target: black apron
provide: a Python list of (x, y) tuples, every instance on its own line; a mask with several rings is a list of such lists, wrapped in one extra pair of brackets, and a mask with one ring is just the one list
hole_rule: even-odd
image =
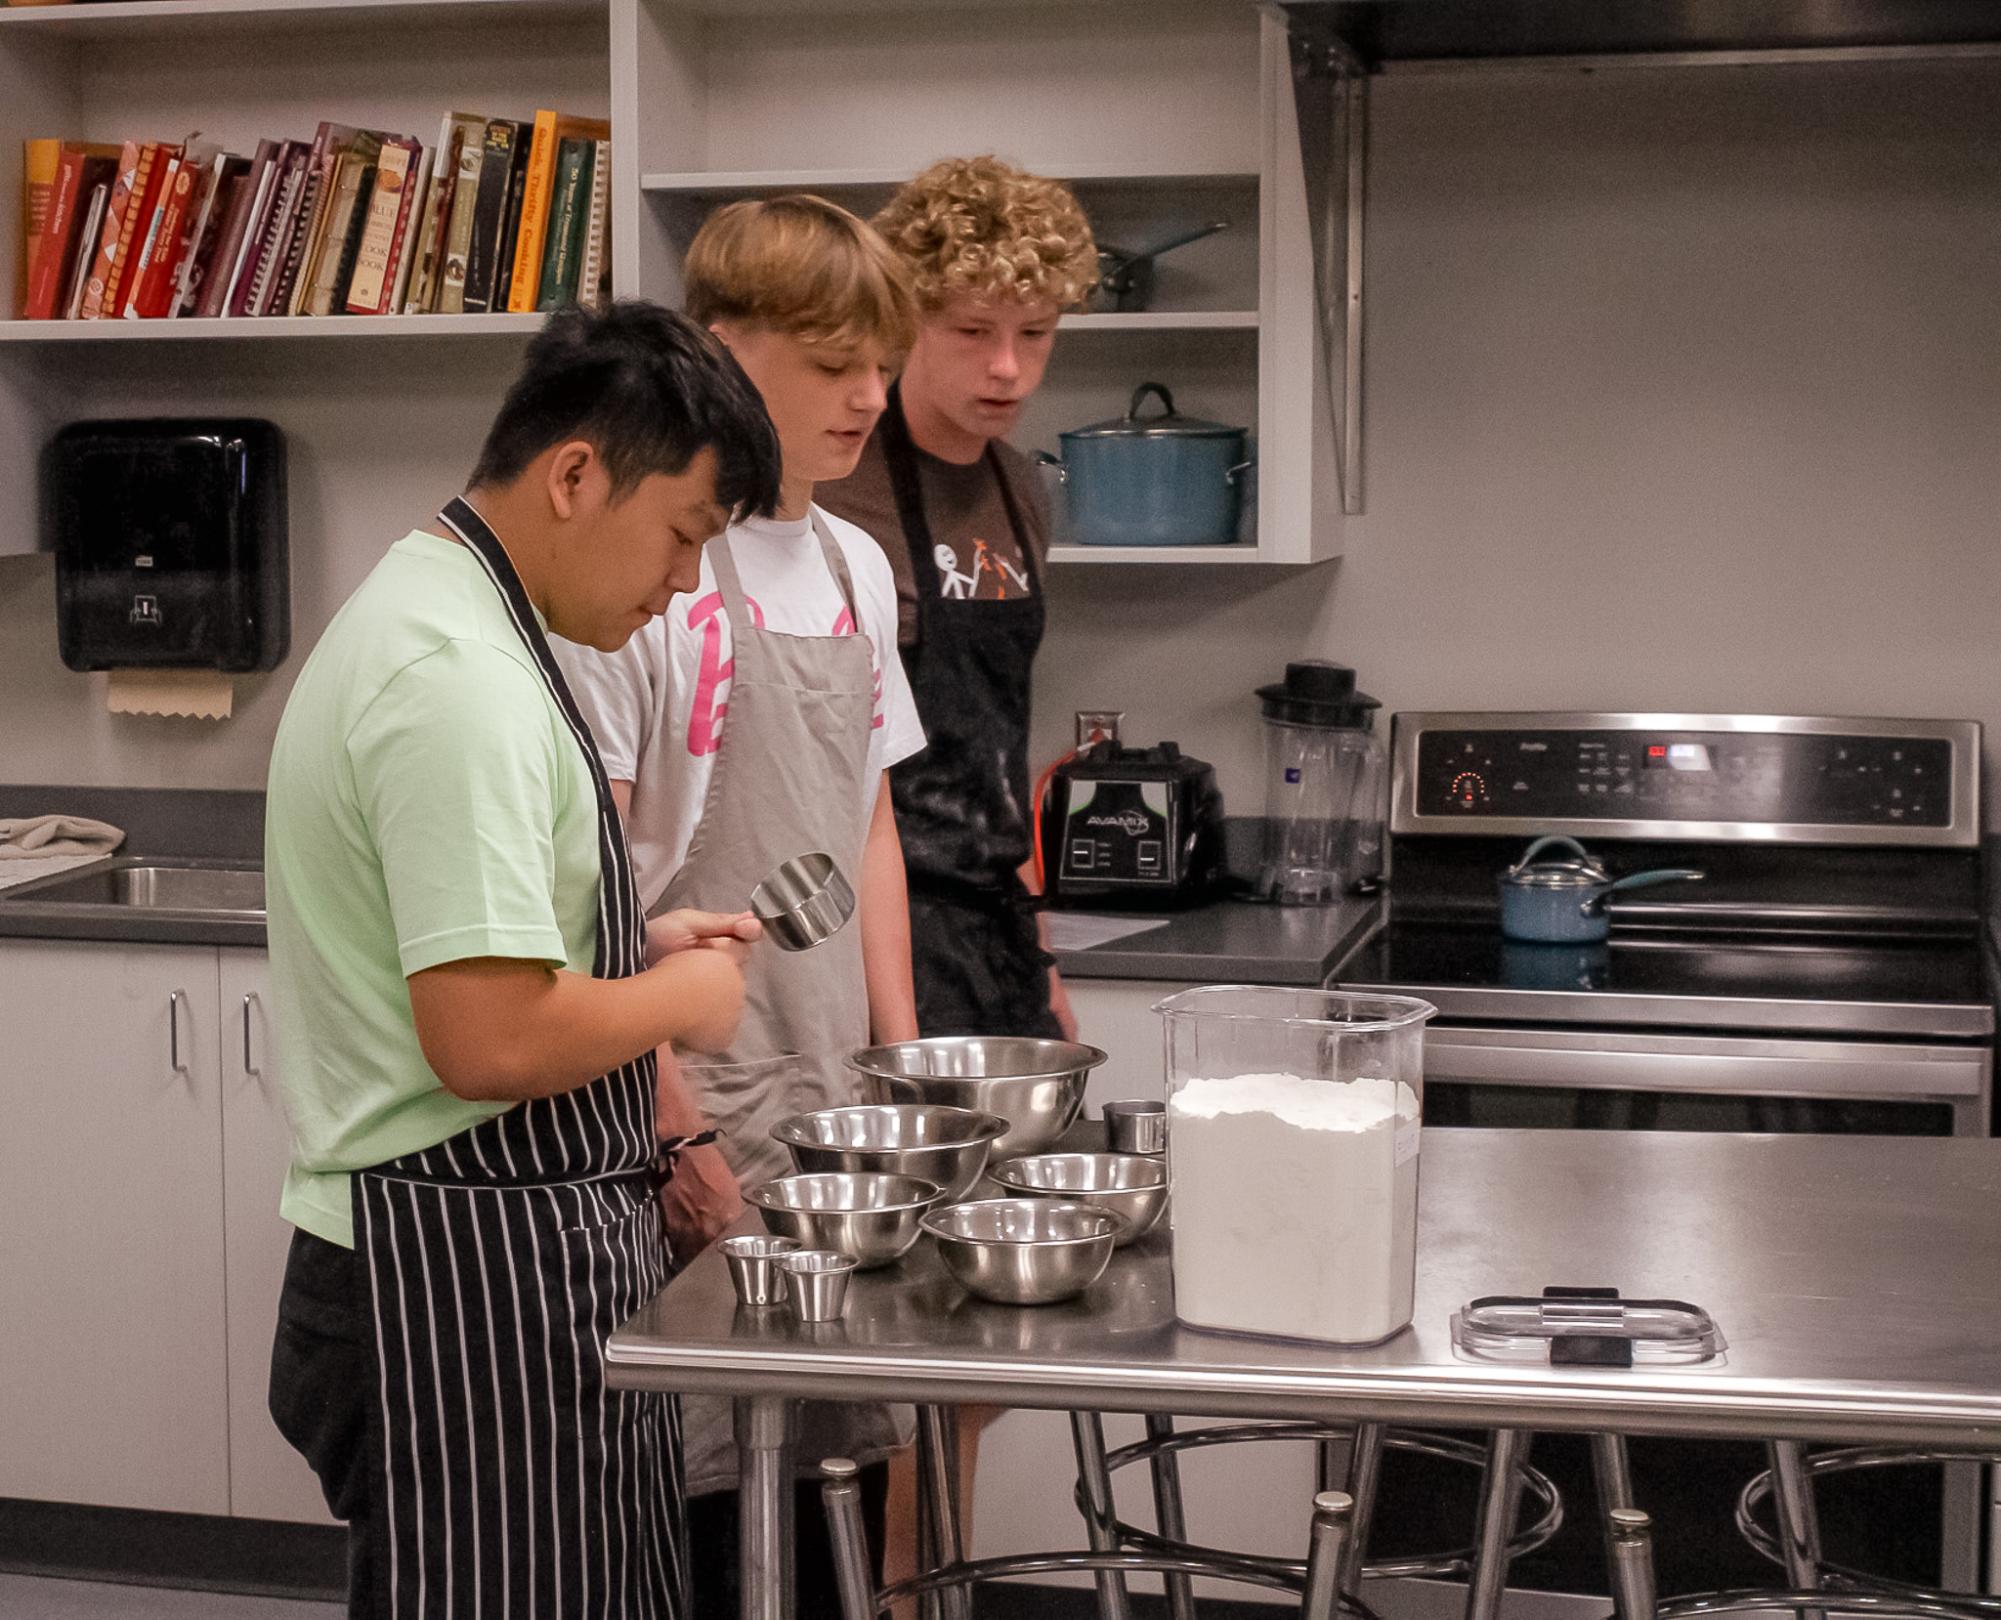
[(910, 890), (913, 974), (920, 1031), (924, 1034), (1058, 1035), (1048, 1004), (1050, 956), (1040, 946), (1036, 924), (1038, 903), (1018, 877), (1031, 852), (1032, 809), (1028, 747), (1032, 664), (1046, 625), (1042, 572), (1012, 488), (992, 445), (985, 452), (1029, 579), (1029, 594), (1004, 601), (945, 597), (924, 505), (916, 450), (908, 431), (898, 389), (892, 388), (880, 426), (886, 466), (912, 569), (917, 608), (916, 641), (903, 655), (928, 746), (891, 770), (892, 794)]
[[(444, 1142), (353, 1176), (356, 1253), (373, 1327), (370, 1526), (377, 1583), (374, 1612), (390, 1620), (621, 1615), (674, 1620), (688, 1612), (678, 1406), (671, 1397), (608, 1390), (603, 1371), (604, 1339), (664, 1286), (668, 1261), (659, 1214), (654, 1055), (650, 1053), (562, 1096), (528, 1100)], [(454, 500), (441, 516), (480, 561), (504, 601), (588, 764), (597, 797), (601, 879), (594, 978), (627, 977), (643, 969), (644, 922), (622, 828), (598, 754), (502, 544), (466, 501)]]

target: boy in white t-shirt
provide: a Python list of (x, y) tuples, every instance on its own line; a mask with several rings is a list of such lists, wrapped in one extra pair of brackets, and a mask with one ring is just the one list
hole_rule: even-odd
[[(777, 860), (816, 849), (833, 853), (858, 890), (857, 916), (844, 933), (809, 953), (768, 952), (746, 983), (747, 1015), (725, 1063), (684, 1071), (703, 1116), (661, 1120), (663, 1133), (723, 1133), (716, 1146), (688, 1148), (667, 1191), (669, 1232), (682, 1256), (710, 1240), (738, 1213), (738, 1188), (791, 1169), (769, 1128), (788, 1113), (861, 1100), (844, 1060), (857, 1046), (917, 1036), (904, 868), (886, 772), (925, 745), (897, 642), (897, 589), (888, 561), (869, 534), (811, 504), (815, 483), (848, 476), (872, 433), (917, 320), (908, 271), (868, 225), (823, 199), (801, 196), (728, 205), (705, 222), (686, 255), (687, 314), (716, 333), (759, 390), (781, 442), (782, 486), (775, 517), (737, 523), (703, 550), (700, 582), (611, 655), (559, 644), (558, 653), (624, 812), (642, 901), (650, 911), (708, 896), (740, 908)], [(687, 1402), (695, 1617), (734, 1612), (734, 1464), (726, 1413)], [(868, 1463), (869, 1506), (879, 1512), (884, 1456), (902, 1436), (888, 1409), (807, 1407), (802, 1436)], [(815, 1491), (809, 1485), (799, 1506), (800, 1590), (832, 1577)]]

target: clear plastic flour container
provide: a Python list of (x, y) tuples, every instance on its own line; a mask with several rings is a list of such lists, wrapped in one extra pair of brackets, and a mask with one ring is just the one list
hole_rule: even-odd
[(1414, 1296), (1424, 1026), (1437, 1009), (1415, 998), (1269, 987), (1221, 986), (1186, 991), (1157, 1005), (1165, 1021), (1173, 1263), (1177, 1317), (1195, 1327), (1350, 1345), (1378, 1343), (1409, 1325)]

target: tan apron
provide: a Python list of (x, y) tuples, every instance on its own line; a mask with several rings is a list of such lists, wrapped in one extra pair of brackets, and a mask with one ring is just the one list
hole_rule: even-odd
[[(784, 859), (824, 850), (858, 887), (875, 793), (865, 777), (875, 705), (873, 664), (847, 565), (817, 509), (811, 526), (858, 631), (846, 636), (795, 636), (756, 625), (724, 536), (707, 549), (732, 635), (732, 675), (723, 730), (701, 816), (685, 860), (668, 884), (655, 912), (687, 907), (726, 912), (743, 909), (753, 888)], [(746, 1009), (735, 1042), (715, 1060), (683, 1065), (709, 1119), (724, 1132), (721, 1148), (744, 1187), (790, 1172), (790, 1157), (769, 1135), (772, 1125), (795, 1112), (861, 1101), (859, 1083), (843, 1059), (868, 1043), (869, 1023), (859, 920), (814, 950), (789, 954), (767, 944), (752, 952), (746, 971)], [(895, 1446), (910, 1426), (886, 1407), (807, 1403), (801, 1415), (799, 1457), (846, 1455), (867, 1461)], [(736, 1461), (728, 1399), (690, 1396), (684, 1402), (688, 1490), (698, 1495), (735, 1485)]]

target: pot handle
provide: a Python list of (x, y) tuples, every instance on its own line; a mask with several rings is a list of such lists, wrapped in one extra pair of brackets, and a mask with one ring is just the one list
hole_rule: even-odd
[[(1141, 406), (1149, 394), (1157, 396), (1164, 407), (1163, 417), (1171, 417), (1178, 414), (1170, 392), (1164, 385), (1152, 382), (1143, 382), (1135, 390), (1131, 397), (1126, 417), (1127, 422), (1136, 422), (1142, 420), (1139, 414)], [(1146, 420), (1159, 420), (1163, 418), (1149, 418)]]
[(1055, 469), (1058, 482), (1067, 485), (1068, 471), (1066, 464), (1058, 457), (1044, 450), (1036, 450), (1033, 458), (1037, 467), (1047, 467)]
[(1594, 917), (1603, 914), (1612, 893), (1678, 881), (1694, 882), (1704, 880), (1707, 874), (1700, 869), (1675, 868), (1654, 870), (1631, 875), (1616, 881), (1581, 902), (1580, 915)]
[(1546, 835), (1533, 841), (1516, 863), (1508, 871), (1518, 872), (1530, 865), (1537, 855), (1550, 848), (1563, 847), (1575, 854), (1581, 860), (1590, 860), (1588, 853), (1578, 841), (1565, 835)]
[(1243, 476), (1254, 468), (1256, 463), (1254, 458), (1236, 464), (1228, 468), (1225, 474), (1226, 482), (1234, 485), (1240, 481)]

